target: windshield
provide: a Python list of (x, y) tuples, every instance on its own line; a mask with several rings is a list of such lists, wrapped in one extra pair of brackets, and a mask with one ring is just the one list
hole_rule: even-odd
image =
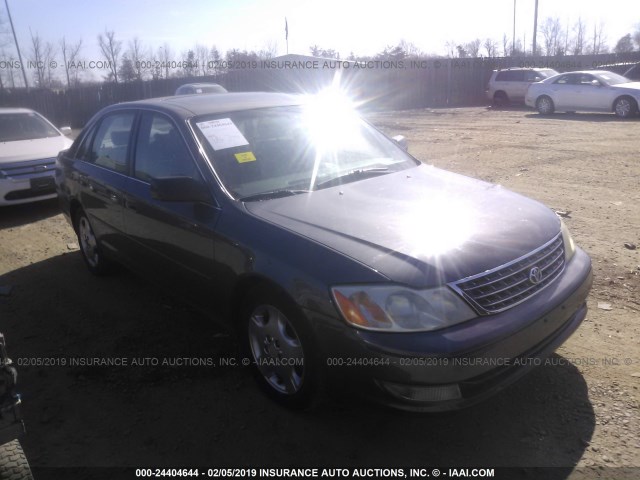
[(0, 114), (0, 142), (5, 142), (26, 140), (60, 136), (61, 135), (55, 128), (36, 113), (28, 112), (23, 113), (6, 113)]
[(621, 75), (611, 72), (606, 72), (604, 73), (600, 73), (594, 74), (598, 79), (609, 85), (615, 85), (623, 83), (628, 83), (632, 81)]
[(403, 151), (394, 143), (354, 114), (347, 111), (332, 110), (325, 105), (307, 105), (302, 106), (267, 108), (199, 117), (192, 121), (193, 128), (207, 151), (207, 155), (228, 192), (235, 198), (243, 200), (261, 200), (326, 188), (414, 167), (419, 163)]

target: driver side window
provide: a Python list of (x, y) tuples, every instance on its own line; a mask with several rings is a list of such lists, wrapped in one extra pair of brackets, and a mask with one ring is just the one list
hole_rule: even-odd
[(188, 177), (196, 179), (201, 179), (199, 172), (177, 128), (170, 119), (161, 114), (145, 111), (142, 115), (135, 153), (134, 176), (140, 180), (147, 182), (154, 178), (175, 177)]

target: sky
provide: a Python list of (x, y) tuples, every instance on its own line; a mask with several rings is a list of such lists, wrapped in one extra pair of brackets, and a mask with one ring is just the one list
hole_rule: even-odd
[[(215, 46), (222, 52), (233, 48), (252, 50), (276, 49), (278, 54), (288, 53), (285, 37), (285, 16), (288, 22), (289, 36), (288, 47), (290, 53), (309, 54), (309, 47), (313, 45), (338, 51), (343, 58), (353, 52), (357, 55), (372, 55), (403, 40), (414, 44), (425, 53), (446, 54), (446, 42), (463, 43), (476, 39), (494, 38), (501, 46), (504, 33), (512, 40), (514, 0), (396, 0), (383, 2), (352, 0), (125, 0), (8, 0), (20, 46), (26, 56), (30, 51), (30, 32), (38, 33), (43, 40), (57, 44), (63, 36), (70, 42), (83, 41), (82, 57), (86, 60), (101, 59), (97, 45), (97, 35), (106, 30), (114, 31), (125, 47), (132, 38), (138, 37), (144, 45), (155, 50), (167, 43), (177, 59), (196, 44)], [(640, 23), (640, 0), (539, 0), (539, 22), (548, 17), (558, 17), (564, 25), (574, 25), (579, 16), (587, 23), (589, 35), (594, 25), (603, 23), (608, 45), (612, 48), (620, 37), (635, 30)], [(534, 0), (516, 0), (516, 37), (530, 47), (532, 39)], [(4, 16), (5, 11), (3, 1), (0, 10)]]

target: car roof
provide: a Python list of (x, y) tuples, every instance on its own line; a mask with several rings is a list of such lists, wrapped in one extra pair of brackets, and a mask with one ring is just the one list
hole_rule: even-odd
[(170, 112), (185, 119), (195, 116), (272, 107), (299, 105), (305, 102), (303, 95), (298, 95), (279, 93), (257, 92), (244, 92), (240, 93), (219, 93), (192, 95), (163, 97), (137, 101), (120, 103), (109, 107), (110, 110), (132, 108), (154, 108)]
[(211, 86), (221, 86), (220, 84), (212, 82), (199, 82), (195, 83), (189, 83), (183, 84), (178, 88), (187, 87), (192, 87)]
[(525, 71), (529, 70), (533, 71), (548, 70), (554, 70), (550, 67), (510, 67), (508, 68), (492, 70), (495, 72), (510, 71), (520, 71), (525, 70)]
[(5, 114), (24, 113), (36, 113), (35, 111), (30, 109), (24, 108), (20, 108), (2, 107), (4, 108), (0, 108), (0, 114)]
[(614, 74), (616, 73), (608, 70), (580, 70), (578, 71), (570, 71), (562, 73), (562, 75), (567, 74)]

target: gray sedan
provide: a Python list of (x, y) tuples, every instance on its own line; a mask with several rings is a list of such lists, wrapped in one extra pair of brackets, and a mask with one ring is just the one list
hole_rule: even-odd
[(525, 98), (526, 105), (536, 108), (540, 114), (548, 115), (558, 111), (572, 112), (579, 111), (606, 112), (613, 112), (620, 118), (632, 117), (638, 113), (638, 105), (640, 101), (640, 82), (634, 82), (625, 77), (609, 71), (577, 71), (558, 75), (530, 85)]
[(70, 149), (59, 155), (56, 182), (63, 211), (77, 232), (86, 265), (93, 274), (106, 274), (112, 261), (124, 264), (216, 318), (224, 317), (238, 334), (240, 347), (257, 380), (269, 395), (288, 406), (306, 406), (324, 388), (344, 395), (348, 390), (400, 408), (423, 410), (453, 409), (474, 403), (496, 392), (541, 362), (576, 330), (586, 315), (586, 298), (592, 281), (589, 255), (576, 247), (566, 227), (548, 207), (503, 188), (424, 165), (408, 154), (400, 137), (395, 142), (358, 117), (342, 95), (326, 92), (314, 98), (264, 93), (229, 93), (169, 97), (109, 106), (92, 119)]

